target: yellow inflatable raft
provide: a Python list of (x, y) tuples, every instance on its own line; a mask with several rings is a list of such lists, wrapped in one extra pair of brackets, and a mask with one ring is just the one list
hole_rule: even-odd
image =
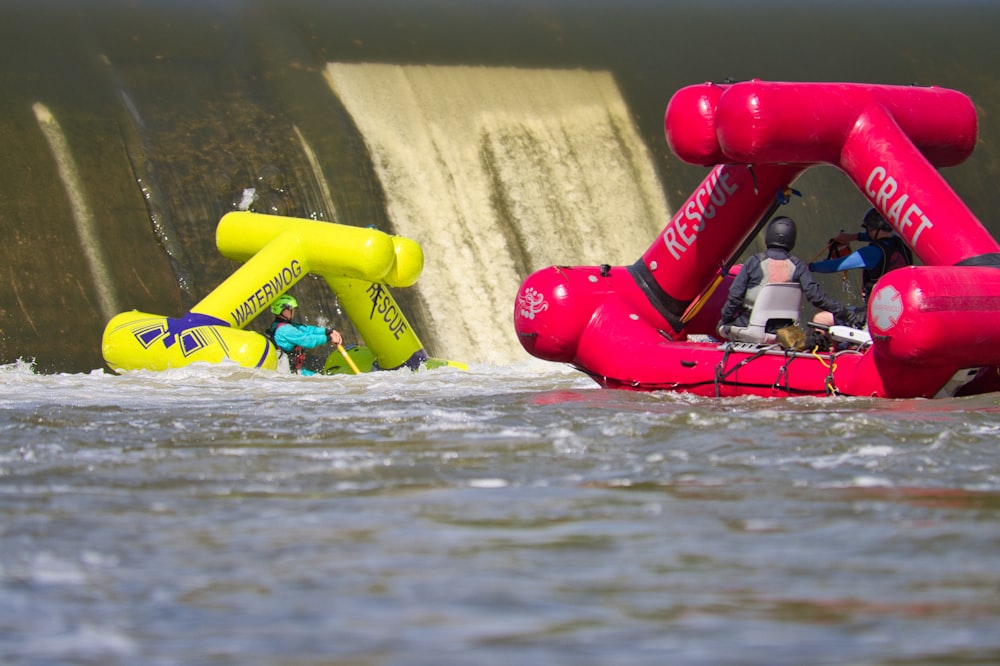
[[(216, 233), (217, 247), (225, 257), (245, 262), (240, 268), (182, 317), (176, 318), (134, 311), (117, 314), (106, 326), (101, 347), (105, 361), (116, 372), (139, 369), (158, 370), (181, 367), (198, 362), (218, 363), (233, 362), (245, 367), (277, 369), (279, 352), (267, 337), (242, 328), (268, 309), (271, 303), (309, 273), (320, 275), (328, 284), (366, 345), (347, 352), (360, 370), (449, 365), (464, 368), (462, 363), (428, 358), (418, 338), (387, 287), (408, 287), (415, 283), (423, 268), (423, 252), (415, 241), (374, 230), (316, 221), (235, 211), (221, 218)], [(332, 353), (324, 370), (329, 373), (355, 372), (339, 352)]]

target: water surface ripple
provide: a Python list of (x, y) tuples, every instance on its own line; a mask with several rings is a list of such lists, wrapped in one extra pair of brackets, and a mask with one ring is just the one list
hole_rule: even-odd
[(0, 367), (0, 654), (3, 663), (142, 664), (435, 664), (976, 664), (1000, 662), (1000, 528), (1000, 477), (995, 463), (1000, 401), (996, 395), (941, 401), (882, 401), (861, 399), (717, 400), (600, 390), (580, 374), (550, 365), (474, 366), (471, 371), (400, 372), (336, 378), (298, 378), (217, 366), (160, 373), (38, 375), (20, 363)]

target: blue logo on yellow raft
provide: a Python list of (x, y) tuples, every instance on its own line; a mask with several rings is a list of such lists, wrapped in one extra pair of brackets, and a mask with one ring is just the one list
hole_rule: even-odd
[(225, 346), (225, 342), (217, 334), (214, 329), (205, 327), (219, 326), (230, 327), (226, 321), (211, 316), (195, 313), (188, 313), (180, 318), (167, 318), (154, 320), (148, 324), (133, 328), (132, 333), (143, 348), (148, 349), (162, 339), (165, 349), (179, 343), (182, 354), (186, 357), (216, 342)]

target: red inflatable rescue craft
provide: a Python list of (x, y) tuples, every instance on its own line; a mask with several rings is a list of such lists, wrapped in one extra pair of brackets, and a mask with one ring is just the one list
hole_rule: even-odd
[[(605, 387), (688, 392), (708, 396), (852, 395), (897, 398), (955, 396), (1000, 390), (1000, 246), (938, 173), (937, 168), (959, 164), (973, 152), (978, 130), (975, 108), (966, 95), (948, 89), (864, 84), (754, 81), (723, 85), (708, 83), (678, 90), (665, 111), (665, 134), (672, 151), (685, 162), (714, 167), (641, 257), (629, 267), (548, 267), (529, 276), (519, 288), (514, 310), (514, 327), (524, 349), (538, 358), (571, 364)], [(721, 343), (711, 339), (728, 289), (729, 267), (789, 194), (791, 184), (806, 168), (830, 164), (842, 170), (888, 221), (924, 265), (896, 270), (881, 278), (869, 300), (867, 333), (834, 352), (794, 352), (773, 344)]]

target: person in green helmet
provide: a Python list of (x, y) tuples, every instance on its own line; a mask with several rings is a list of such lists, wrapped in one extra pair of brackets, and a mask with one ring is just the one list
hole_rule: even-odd
[(271, 306), (271, 310), (275, 315), (275, 319), (266, 334), (282, 352), (288, 355), (291, 371), (296, 374), (313, 375), (313, 371), (304, 368), (307, 351), (328, 343), (336, 345), (342, 344), (342, 335), (332, 328), (322, 328), (293, 321), (298, 305), (296, 299), (286, 294), (276, 299)]

